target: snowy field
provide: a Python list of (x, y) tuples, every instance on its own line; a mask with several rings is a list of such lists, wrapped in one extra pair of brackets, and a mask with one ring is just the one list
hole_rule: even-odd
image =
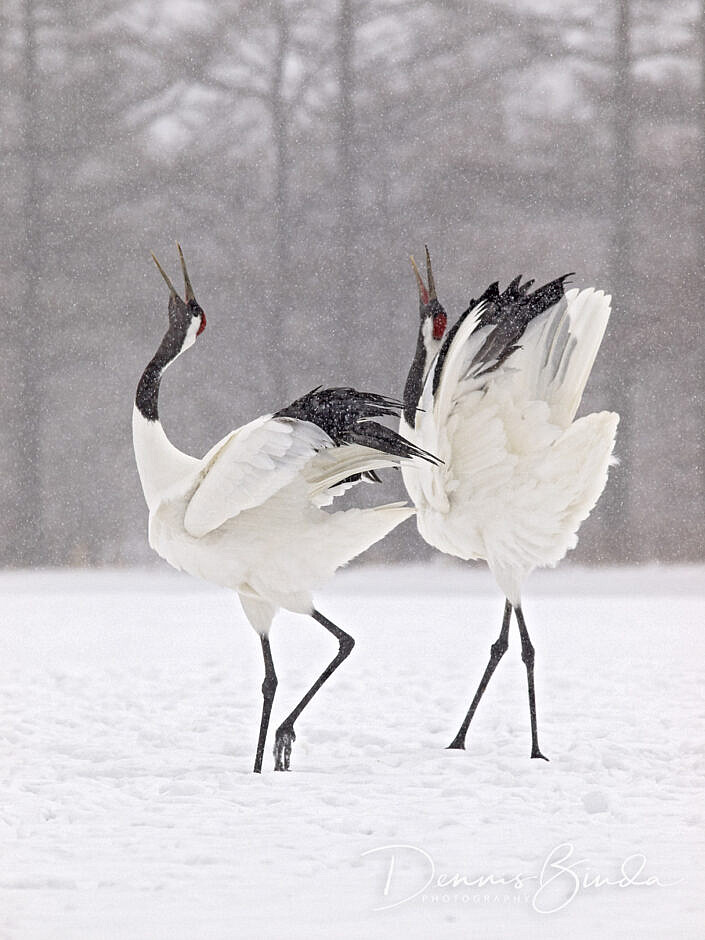
[[(536, 650), (539, 733), (549, 763), (531, 760), (525, 673), (515, 624), (509, 648), (479, 708), (465, 752), (448, 751), (499, 630), (503, 603), (486, 573), (442, 564), (389, 571), (359, 567), (341, 573), (319, 600), (320, 610), (355, 636), (357, 648), (298, 721), (290, 774), (274, 774), (269, 745), (262, 776), (252, 775), (263, 675), (259, 643), (231, 596), (174, 573), (9, 573), (0, 576), (0, 938), (467, 937), (703, 937), (705, 929), (704, 721), (705, 570), (696, 568), (589, 572), (563, 567), (530, 579), (524, 608)], [(316, 622), (283, 613), (274, 624), (272, 646), (279, 682), (270, 733), (336, 652), (336, 643)]]

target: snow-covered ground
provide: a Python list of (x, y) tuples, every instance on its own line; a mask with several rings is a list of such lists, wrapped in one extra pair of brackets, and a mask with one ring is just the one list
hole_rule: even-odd
[[(319, 608), (357, 638), (356, 649), (300, 718), (290, 774), (273, 774), (269, 747), (262, 776), (250, 773), (259, 720), (263, 671), (259, 644), (231, 596), (174, 573), (10, 573), (0, 576), (0, 938), (28, 938), (437, 937), (702, 937), (705, 920), (704, 754), (705, 570), (699, 569), (582, 572), (566, 567), (533, 576), (523, 605), (536, 650), (539, 733), (549, 763), (531, 760), (525, 673), (516, 631), (476, 716), (465, 752), (445, 751), (464, 714), (500, 627), (502, 600), (485, 573), (440, 564), (392, 571), (360, 567), (341, 573), (319, 600)], [(318, 624), (283, 613), (274, 624), (272, 646), (279, 679), (271, 731), (332, 657), (337, 644)]]

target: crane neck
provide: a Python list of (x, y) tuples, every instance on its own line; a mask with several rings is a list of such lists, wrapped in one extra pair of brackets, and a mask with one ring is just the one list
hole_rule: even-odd
[(181, 335), (174, 325), (170, 325), (161, 342), (159, 347), (145, 369), (138, 384), (135, 401), (135, 406), (147, 421), (159, 421), (158, 401), (161, 378), (166, 369), (187, 346), (187, 336)]
[(418, 404), (422, 393), (426, 377), (440, 347), (443, 342), (432, 339), (433, 322), (432, 317), (427, 317), (422, 320), (419, 328), (415, 353), (408, 373), (403, 396), (403, 412), (405, 421), (411, 428), (415, 427)]
[(161, 378), (166, 369), (193, 340), (189, 335), (180, 339), (170, 326), (155, 355), (146, 367), (138, 384), (133, 411), (133, 443), (138, 470), (146, 502), (151, 510), (168, 495), (171, 490), (187, 477), (191, 476), (200, 463), (197, 459), (184, 453), (171, 444), (160, 422), (158, 410), (158, 402)]

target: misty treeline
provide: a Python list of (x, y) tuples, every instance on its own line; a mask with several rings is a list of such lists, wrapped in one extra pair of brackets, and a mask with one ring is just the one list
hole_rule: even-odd
[[(179, 239), (209, 327), (163, 382), (161, 416), (174, 443), (199, 456), (230, 429), (321, 384), (348, 384), (400, 396), (415, 342), (418, 300), (407, 256), (430, 244), (440, 298), (454, 315), (496, 278), (503, 284), (519, 273), (544, 280), (574, 270), (573, 285), (602, 287), (613, 294), (613, 317), (582, 407), (621, 411), (617, 468), (573, 558), (591, 562), (702, 559), (705, 515), (702, 308), (705, 295), (705, 37), (703, 3), (638, 0), (420, 2), (416, 0), (177, 0), (5, 0), (0, 8), (2, 245), (0, 269), (3, 363), (0, 375), (0, 564), (127, 563), (147, 559), (145, 508), (132, 458), (130, 423), (135, 384), (165, 329), (167, 294), (149, 252), (177, 279)], [(430, 557), (409, 522), (369, 556), (378, 559)], [(395, 475), (383, 488), (357, 487), (368, 500), (404, 494)]]

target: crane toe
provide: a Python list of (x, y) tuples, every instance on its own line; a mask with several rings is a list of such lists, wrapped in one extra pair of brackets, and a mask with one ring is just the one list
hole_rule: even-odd
[(542, 754), (538, 748), (532, 748), (531, 758), (535, 758), (542, 759), (548, 762), (550, 761), (546, 756)]

